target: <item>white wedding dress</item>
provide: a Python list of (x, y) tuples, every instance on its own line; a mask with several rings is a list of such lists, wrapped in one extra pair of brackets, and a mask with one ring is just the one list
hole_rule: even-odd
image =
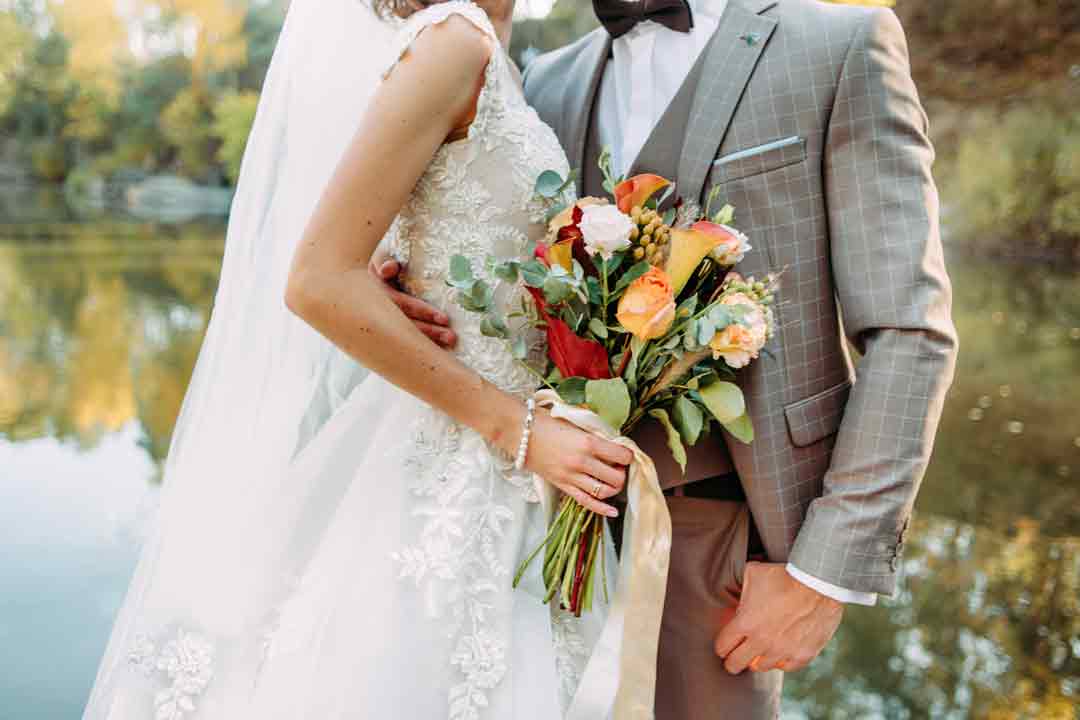
[[(603, 605), (581, 621), (541, 603), (537, 563), (517, 591), (510, 586), (518, 563), (543, 537), (546, 521), (531, 478), (471, 430), (373, 374), (362, 379), (355, 362), (331, 350), (324, 364), (340, 368), (331, 376), (348, 379), (312, 396), (299, 437), (272, 489), (235, 495), (252, 508), (227, 539), (202, 548), (198, 528), (228, 527), (209, 502), (185, 518), (169, 510), (169, 488), (162, 513), (195, 527), (186, 550), (168, 550), (169, 523), (151, 538), (84, 717), (95, 720), (253, 720), (257, 719), (550, 720), (563, 716), (604, 618)], [(534, 200), (534, 181), (543, 170), (570, 170), (557, 138), (528, 105), (485, 12), (470, 3), (454, 0), (417, 12), (397, 31), (395, 62), (424, 29), (457, 14), (491, 36), (497, 48), (487, 68), (474, 120), (466, 138), (441, 147), (384, 242), (407, 266), (406, 289), (447, 312), (460, 339), (455, 354), (487, 380), (524, 399), (534, 391), (537, 379), (514, 360), (504, 342), (482, 336), (477, 315), (461, 311), (445, 281), (451, 255), (462, 254), (495, 288), (495, 302), (505, 311), (516, 305), (523, 288), (496, 280), (486, 269), (487, 258), (521, 258), (543, 233), (544, 208)], [(542, 353), (542, 336), (533, 336), (531, 352)], [(186, 569), (172, 576), (168, 562)], [(207, 564), (205, 574), (187, 553)]]

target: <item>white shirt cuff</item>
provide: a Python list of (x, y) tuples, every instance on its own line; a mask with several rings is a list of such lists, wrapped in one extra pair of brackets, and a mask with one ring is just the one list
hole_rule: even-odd
[(839, 602), (870, 606), (876, 605), (878, 597), (876, 593), (871, 592), (855, 591), (837, 586), (812, 576), (800, 570), (789, 562), (786, 566), (787, 572), (795, 579), (814, 590)]

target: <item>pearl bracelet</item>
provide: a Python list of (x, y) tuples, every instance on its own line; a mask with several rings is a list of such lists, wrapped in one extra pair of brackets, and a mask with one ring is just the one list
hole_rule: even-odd
[(526, 402), (527, 412), (523, 422), (522, 434), (514, 464), (514, 470), (521, 471), (524, 467), (526, 458), (533, 424), (535, 416), (535, 399), (530, 397)]

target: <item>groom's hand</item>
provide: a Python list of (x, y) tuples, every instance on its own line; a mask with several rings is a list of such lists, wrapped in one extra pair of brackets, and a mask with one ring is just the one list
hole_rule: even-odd
[(369, 264), (369, 271), (381, 282), (384, 289), (391, 299), (402, 311), (422, 332), (439, 345), (450, 350), (456, 345), (457, 339), (456, 334), (449, 327), (449, 318), (443, 313), (427, 303), (400, 290), (397, 281), (402, 269), (400, 264), (382, 252), (376, 252)]
[(819, 593), (791, 576), (783, 563), (749, 562), (746, 567), (739, 605), (733, 618), (719, 633), (715, 641), (715, 650), (718, 656), (725, 658), (725, 669), (732, 674), (738, 674), (746, 669), (761, 672), (777, 669), (793, 671), (802, 669), (816, 657), (837, 631), (843, 612), (843, 604)]

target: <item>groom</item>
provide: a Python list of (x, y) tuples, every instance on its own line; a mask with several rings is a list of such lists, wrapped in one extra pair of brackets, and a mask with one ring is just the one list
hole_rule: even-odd
[[(874, 604), (878, 595), (893, 593), (911, 509), (926, 466), (954, 365), (957, 342), (950, 316), (951, 291), (942, 256), (927, 121), (910, 76), (904, 33), (891, 10), (789, 0), (593, 0), (602, 27), (562, 49), (540, 56), (525, 70), (525, 94), (544, 120), (555, 129), (574, 167), (582, 168), (579, 194), (605, 196), (596, 162), (603, 147), (611, 147), (615, 173), (653, 172), (676, 180), (679, 196), (700, 202), (712, 186), (719, 186), (721, 202), (735, 205), (738, 225), (754, 246), (737, 268), (745, 276), (782, 271), (777, 334), (760, 358), (739, 374), (757, 436), (749, 446), (726, 436), (691, 447), (685, 477), (673, 465), (656, 426), (644, 428), (637, 440), (658, 464), (673, 518), (672, 561), (658, 667), (657, 720), (776, 718), (783, 672), (800, 669), (817, 656), (839, 625), (844, 603)], [(453, 341), (444, 316), (390, 289), (404, 309), (438, 340)]]

